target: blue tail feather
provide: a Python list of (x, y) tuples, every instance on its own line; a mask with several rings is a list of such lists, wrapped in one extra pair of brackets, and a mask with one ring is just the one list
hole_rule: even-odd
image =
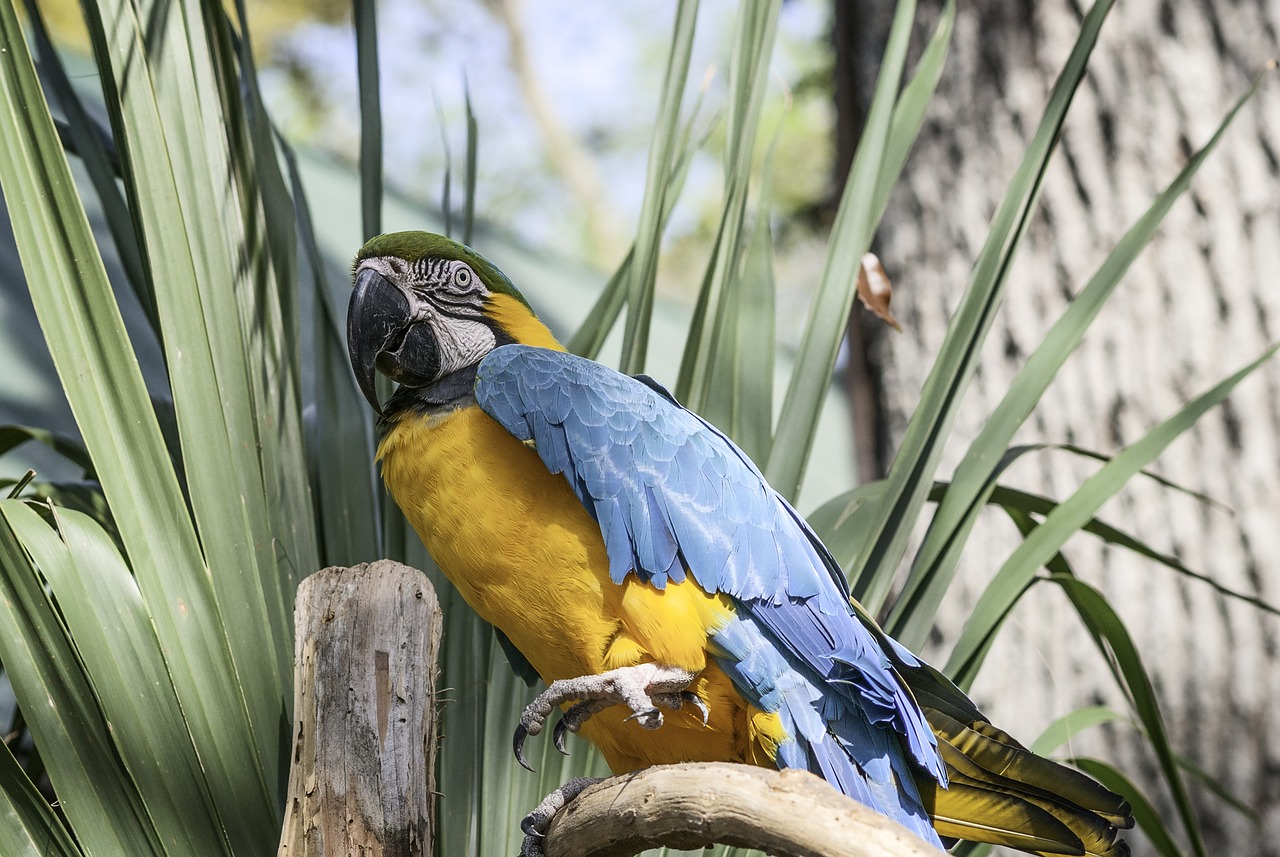
[(788, 738), (779, 746), (775, 760), (780, 768), (803, 768), (823, 778), (845, 794), (899, 822), (926, 841), (941, 847), (911, 775), (908, 753), (918, 752), (909, 736), (904, 736), (897, 722), (886, 716), (882, 700), (863, 699), (859, 688), (841, 687), (842, 682), (830, 682), (805, 662), (770, 642), (768, 625), (760, 621), (761, 605), (757, 603), (750, 614), (740, 614), (712, 636), (712, 649), (717, 661), (744, 697), (761, 710), (777, 714)]

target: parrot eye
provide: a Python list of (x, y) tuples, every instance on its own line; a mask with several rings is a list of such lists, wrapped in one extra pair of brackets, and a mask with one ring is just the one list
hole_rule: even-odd
[(453, 284), (460, 288), (466, 288), (471, 285), (473, 276), (471, 271), (463, 265), (454, 270), (452, 277)]

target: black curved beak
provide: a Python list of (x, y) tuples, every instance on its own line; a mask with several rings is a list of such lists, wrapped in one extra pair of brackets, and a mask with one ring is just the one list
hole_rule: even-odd
[(411, 324), (411, 309), (408, 298), (403, 291), (374, 270), (366, 268), (358, 273), (349, 303), (347, 325), (347, 343), (350, 362), (361, 392), (380, 417), (384, 415), (376, 390), (375, 381), (380, 360), (388, 353), (399, 349)]

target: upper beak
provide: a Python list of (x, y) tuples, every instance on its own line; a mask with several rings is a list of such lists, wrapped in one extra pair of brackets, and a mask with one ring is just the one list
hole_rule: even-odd
[(408, 298), (402, 290), (373, 269), (366, 268), (358, 272), (349, 304), (347, 324), (347, 342), (350, 362), (361, 391), (379, 416), (384, 415), (376, 390), (375, 382), (379, 359), (385, 352), (395, 351), (403, 341), (411, 322), (411, 309)]

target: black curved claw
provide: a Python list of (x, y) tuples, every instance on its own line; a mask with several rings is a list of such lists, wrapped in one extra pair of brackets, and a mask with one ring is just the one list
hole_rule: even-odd
[(536, 827), (537, 822), (531, 814), (523, 818), (520, 823), (520, 829), (525, 835), (537, 838), (544, 838), (545, 834)]
[(553, 746), (563, 755), (568, 756), (570, 755), (565, 746), (565, 736), (569, 730), (566, 717), (562, 715), (553, 728)]
[(689, 703), (698, 709), (701, 716), (702, 724), (705, 729), (709, 724), (710, 712), (708, 706), (697, 694), (690, 691), (682, 691), (680, 694), (682, 700)]
[(658, 729), (663, 725), (664, 721), (663, 715), (659, 709), (655, 707), (633, 712), (633, 714), (626, 718), (626, 721), (636, 720), (642, 728), (649, 729)]
[(523, 753), (523, 745), (529, 733), (524, 723), (518, 724), (513, 737), (513, 751), (519, 764), (527, 770), (536, 774), (536, 770), (527, 761)]

